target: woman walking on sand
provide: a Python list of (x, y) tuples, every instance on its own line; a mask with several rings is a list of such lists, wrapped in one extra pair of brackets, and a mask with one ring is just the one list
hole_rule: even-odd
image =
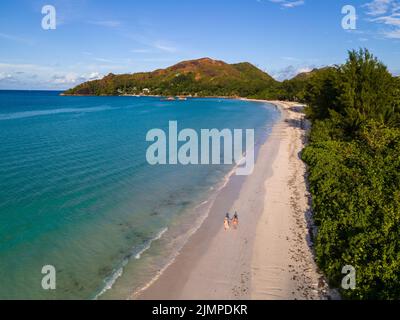
[(224, 220), (224, 227), (225, 231), (229, 229), (230, 227), (230, 218), (229, 213), (227, 213)]

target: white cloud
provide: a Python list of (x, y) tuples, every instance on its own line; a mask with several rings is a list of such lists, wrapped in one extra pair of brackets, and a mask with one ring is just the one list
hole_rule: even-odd
[(287, 8), (291, 8), (303, 5), (305, 4), (304, 0), (297, 0), (299, 1), (295, 1), (289, 2), (291, 1), (286, 1), (286, 2), (282, 4), (282, 6)]
[(114, 63), (114, 61), (109, 59), (98, 57), (94, 58), (95, 61), (106, 63), (112, 63), (110, 64)]
[(400, 14), (393, 14), (389, 16), (383, 16), (372, 20), (372, 21), (381, 23), (392, 26), (400, 26)]
[(303, 73), (307, 73), (311, 72), (314, 68), (310, 67), (305, 67), (297, 69), (297, 74)]
[[(303, 0), (269, 0), (270, 2), (279, 4), (281, 7), (286, 8), (292, 8), (300, 6), (305, 4), (305, 1)], [(258, 2), (262, 2), (261, 0), (257, 0)]]
[(153, 44), (153, 47), (159, 50), (170, 53), (175, 53), (177, 50), (177, 48), (171, 45), (164, 42), (162, 42), (158, 41)]
[(0, 81), (8, 79), (11, 79), (12, 77), (12, 75), (7, 73), (1, 72), (0, 73)]
[(92, 72), (92, 74), (91, 72), (87, 78), (89, 80), (96, 80), (101, 78), (103, 76), (98, 72)]
[(56, 84), (74, 84), (79, 81), (78, 80), (79, 76), (75, 73), (66, 73), (68, 74), (58, 75), (60, 74), (53, 75), (52, 79), (49, 81), (51, 81)]
[(176, 53), (181, 50), (176, 44), (166, 39), (155, 38), (152, 36), (145, 36), (142, 34), (124, 34), (125, 37), (136, 42), (140, 47), (129, 51), (135, 53), (155, 53), (159, 52), (168, 53)]
[(398, 29), (396, 30), (384, 32), (384, 34), (386, 38), (395, 39), (400, 39), (400, 29)]
[(297, 61), (295, 62), (301, 61), (300, 59), (293, 57), (289, 56), (285, 56), (281, 58), (284, 60), (291, 61)]
[(367, 3), (362, 7), (368, 8), (366, 14), (372, 16), (376, 16), (381, 15), (387, 13), (391, 5), (394, 1), (392, 0), (374, 0), (374, 1)]
[(283, 69), (272, 72), (271, 73), (272, 77), (279, 81), (290, 79), (301, 73), (309, 72), (313, 70), (315, 66), (304, 66), (296, 67), (292, 65), (289, 66), (284, 68)]
[(26, 39), (22, 37), (9, 34), (4, 33), (0, 33), (0, 38), (17, 42), (25, 44), (32, 45), (33, 43), (34, 42), (30, 39)]
[[(101, 68), (101, 64), (82, 64), (65, 69), (55, 64), (51, 66), (45, 66), (27, 63), (22, 64), (9, 62), (0, 62), (0, 89), (13, 89), (17, 88), (32, 89), (66, 89), (86, 81), (100, 79), (105, 74), (114, 69), (109, 66), (106, 68)], [(114, 68), (116, 65), (112, 65)]]
[(16, 70), (19, 71), (23, 70), (24, 71), (41, 71), (45, 72), (51, 70), (51, 68), (47, 66), (38, 65), (34, 64), (25, 63), (25, 64), (5, 63), (1, 63), (0, 61), (0, 70), (16, 71)]
[(148, 49), (132, 49), (131, 52), (134, 53), (149, 53), (153, 51), (149, 49)]
[(75, 85), (86, 81), (99, 79), (103, 76), (98, 72), (92, 72), (89, 74), (82, 74), (80, 75), (76, 73), (72, 72), (64, 74), (56, 74), (48, 81), (50, 82), (57, 85)]
[(89, 24), (91, 24), (105, 27), (110, 28), (116, 28), (120, 26), (121, 26), (122, 23), (120, 21), (112, 20), (98, 20), (94, 21), (88, 21)]
[(400, 0), (375, 0), (367, 3), (362, 7), (366, 8), (366, 14), (371, 17), (367, 21), (378, 23), (387, 26), (381, 33), (385, 38), (397, 39), (400, 38)]

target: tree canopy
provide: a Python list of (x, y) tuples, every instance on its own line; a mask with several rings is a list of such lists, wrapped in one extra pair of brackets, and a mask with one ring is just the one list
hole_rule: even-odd
[(349, 51), (349, 57), (346, 63), (321, 73), (307, 84), (307, 113), (313, 124), (310, 136), (310, 143), (302, 155), (309, 167), (309, 181), (312, 198), (314, 217), (318, 230), (315, 240), (316, 258), (320, 267), (325, 273), (332, 285), (339, 288), (343, 277), (342, 268), (348, 264), (356, 269), (356, 290), (341, 290), (343, 297), (354, 299), (400, 299), (400, 160), (399, 81), (390, 74), (385, 66), (380, 62), (367, 50)]

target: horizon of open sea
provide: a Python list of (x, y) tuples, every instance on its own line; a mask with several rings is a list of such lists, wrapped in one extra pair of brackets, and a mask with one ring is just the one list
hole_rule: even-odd
[[(159, 128), (168, 132), (169, 121), (178, 121), (178, 130), (192, 128), (198, 132), (202, 129), (255, 129), (256, 144), (263, 143), (281, 114), (276, 108), (266, 103), (214, 98), (200, 98), (168, 102), (152, 97), (81, 97), (61, 96), (55, 91), (14, 91), (2, 90), (0, 97), (0, 299), (124, 299), (145, 285), (161, 270), (187, 239), (194, 224), (202, 222), (200, 207), (205, 207), (232, 170), (234, 165), (176, 165), (150, 166), (146, 160), (146, 150), (151, 143), (145, 141), (148, 130)], [(56, 290), (42, 289), (42, 268), (47, 265), (54, 266), (56, 271)]]

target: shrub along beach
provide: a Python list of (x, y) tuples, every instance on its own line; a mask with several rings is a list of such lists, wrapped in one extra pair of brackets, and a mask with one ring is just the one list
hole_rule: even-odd
[(307, 113), (313, 124), (310, 137), (310, 144), (303, 153), (303, 158), (309, 166), (309, 180), (313, 203), (313, 216), (318, 229), (315, 240), (316, 260), (334, 287), (339, 287), (342, 279), (341, 271), (343, 266), (350, 265), (356, 269), (356, 289), (340, 291), (344, 298), (365, 299), (400, 299), (400, 293), (400, 83), (399, 78), (394, 78), (381, 63), (366, 50), (356, 52), (351, 52), (347, 61), (344, 65), (324, 70), (307, 84), (305, 96), (308, 105)]

